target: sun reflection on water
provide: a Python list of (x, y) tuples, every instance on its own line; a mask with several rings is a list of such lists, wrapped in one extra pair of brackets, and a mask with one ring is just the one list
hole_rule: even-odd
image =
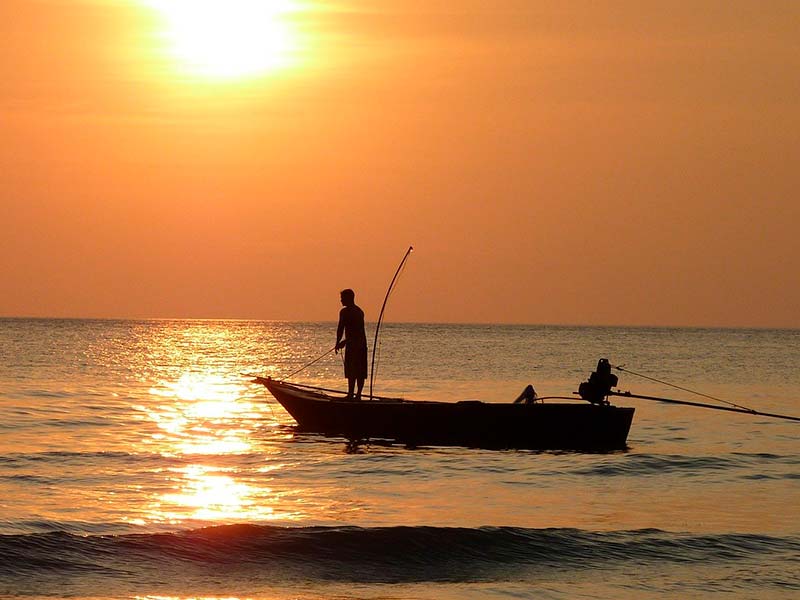
[(154, 421), (160, 431), (151, 436), (163, 455), (180, 455), (203, 454), (207, 455), (230, 454), (243, 454), (252, 451), (252, 445), (249, 439), (261, 414), (253, 403), (242, 398), (246, 389), (244, 385), (230, 382), (219, 376), (184, 373), (176, 383), (164, 382), (161, 386), (152, 388), (149, 392), (154, 396), (171, 400), (166, 403), (161, 403), (147, 411), (148, 417)]
[(161, 496), (161, 505), (158, 514), (161, 520), (172, 522), (188, 519), (207, 521), (260, 521), (292, 518), (289, 514), (276, 512), (268, 503), (272, 490), (265, 487), (257, 488), (232, 476), (229, 470), (202, 465), (191, 465), (182, 469), (174, 469), (173, 472), (180, 474), (182, 489), (177, 493), (169, 493)]
[(135, 596), (134, 600), (247, 600), (244, 598), (236, 597), (198, 596), (185, 597), (175, 596), (147, 595), (145, 596)]
[[(155, 401), (150, 407), (142, 407), (147, 417), (157, 427), (144, 442), (163, 456), (187, 460), (190, 464), (163, 469), (169, 490), (156, 495), (141, 522), (177, 523), (188, 520), (223, 522), (290, 520), (297, 516), (274, 508), (277, 495), (265, 485), (272, 473), (281, 468), (278, 464), (263, 464), (264, 457), (253, 456), (254, 465), (249, 465), (248, 454), (262, 454), (266, 449), (257, 447), (253, 440), (259, 440), (258, 429), (263, 427), (264, 415), (256, 404), (246, 398), (247, 386), (213, 373), (186, 372), (175, 381), (161, 381), (149, 391)], [(233, 468), (226, 456), (243, 456)], [(225, 466), (215, 464), (221, 461)]]

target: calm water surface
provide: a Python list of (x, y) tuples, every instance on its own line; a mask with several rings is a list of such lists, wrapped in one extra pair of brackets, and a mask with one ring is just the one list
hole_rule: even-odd
[[(637, 401), (617, 401), (637, 408), (627, 451), (607, 454), (478, 450), (365, 445), (349, 453), (343, 440), (294, 434), (291, 417), (242, 373), (284, 376), (325, 353), (334, 344), (335, 324), (225, 321), (120, 321), (0, 319), (0, 594), (34, 597), (195, 598), (653, 598), (722, 595), (735, 598), (796, 598), (800, 590), (800, 423)], [(375, 393), (424, 399), (509, 401), (531, 382), (541, 395), (570, 395), (604, 356), (632, 370), (764, 411), (800, 415), (800, 331), (388, 324), (383, 331)], [(341, 388), (341, 359), (331, 353), (292, 380)], [(619, 387), (639, 393), (705, 401), (654, 382), (622, 373)]]

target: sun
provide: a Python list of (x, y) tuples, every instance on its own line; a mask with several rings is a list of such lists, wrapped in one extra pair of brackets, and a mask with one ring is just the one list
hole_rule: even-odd
[(163, 16), (165, 25), (164, 33), (171, 51), (186, 71), (197, 76), (222, 79), (237, 79), (261, 75), (287, 66), (291, 63), (296, 46), (296, 35), (288, 18), (290, 14), (297, 11), (296, 3), (291, 0), (147, 0)]

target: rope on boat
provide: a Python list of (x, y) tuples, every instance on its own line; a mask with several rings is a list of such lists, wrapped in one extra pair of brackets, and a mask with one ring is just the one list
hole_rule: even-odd
[(299, 368), (281, 379), (285, 381), (314, 364), (335, 350), (336, 347), (334, 346), (315, 359)]
[(617, 370), (628, 373), (635, 376), (680, 390), (723, 403), (741, 410), (754, 413), (759, 412), (754, 409), (736, 404), (732, 402), (691, 389), (686, 388), (636, 372), (625, 368), (623, 364), (620, 366), (612, 366)]
[(742, 406), (713, 396), (683, 387), (626, 369), (622, 366), (612, 366), (618, 370), (624, 372), (658, 383), (720, 402), (729, 405), (728, 407), (701, 403), (639, 395), (628, 392), (611, 392), (611, 395), (622, 397), (628, 397), (661, 402), (686, 405), (719, 410), (737, 412), (749, 414), (757, 416), (763, 416), (795, 421), (800, 421), (800, 417), (788, 415), (762, 412), (749, 407)]

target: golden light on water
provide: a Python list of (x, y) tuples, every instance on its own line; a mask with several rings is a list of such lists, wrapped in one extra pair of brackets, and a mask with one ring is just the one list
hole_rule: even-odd
[(161, 454), (242, 454), (252, 450), (252, 445), (248, 439), (256, 420), (260, 418), (260, 414), (252, 403), (241, 398), (245, 387), (227, 382), (223, 377), (189, 373), (182, 375), (176, 383), (165, 382), (162, 386), (150, 390), (151, 394), (171, 400), (148, 411), (148, 415), (157, 425), (160, 431), (152, 437), (159, 443)]
[(134, 596), (135, 600), (245, 600), (244, 598), (228, 596), (223, 597), (211, 596), (192, 596), (188, 597), (174, 596), (148, 595), (146, 596)]
[(171, 521), (182, 520), (187, 518), (208, 521), (239, 521), (246, 520), (257, 521), (270, 520), (278, 518), (286, 519), (289, 515), (277, 515), (272, 507), (264, 503), (264, 495), (268, 496), (272, 491), (267, 488), (256, 488), (236, 479), (224, 469), (200, 465), (192, 465), (182, 469), (174, 470), (182, 476), (183, 486), (179, 493), (166, 494), (161, 497), (162, 507), (160, 513), (161, 520)]
[(170, 51), (186, 72), (204, 78), (225, 80), (240, 79), (261, 75), (290, 65), (296, 57), (300, 39), (289, 17), (300, 10), (297, 2), (290, 0), (147, 0), (147, 4), (157, 10), (164, 20), (164, 36)]
[(255, 447), (258, 430), (263, 425), (264, 413), (246, 397), (247, 387), (220, 375), (198, 372), (182, 374), (176, 381), (163, 381), (149, 391), (156, 401), (145, 410), (146, 416), (156, 427), (146, 444), (164, 456), (189, 458), (193, 464), (163, 470), (163, 476), (171, 490), (154, 497), (140, 524), (148, 522), (175, 523), (189, 520), (210, 521), (221, 523), (292, 519), (296, 515), (274, 509), (276, 494), (264, 484), (268, 481), (264, 474), (280, 469), (283, 465), (266, 463), (251, 469), (258, 481), (249, 481), (237, 468), (215, 464), (227, 455), (241, 455), (265, 451)]

